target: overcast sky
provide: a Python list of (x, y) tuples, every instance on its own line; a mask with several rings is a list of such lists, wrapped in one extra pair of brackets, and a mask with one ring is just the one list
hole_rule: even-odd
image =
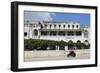
[(68, 13), (54, 12), (43, 12), (29, 11), (24, 11), (24, 20), (27, 21), (27, 20), (30, 21), (58, 21), (71, 22), (80, 22), (81, 26), (86, 26), (84, 25), (89, 26), (90, 24), (90, 14), (76, 13)]

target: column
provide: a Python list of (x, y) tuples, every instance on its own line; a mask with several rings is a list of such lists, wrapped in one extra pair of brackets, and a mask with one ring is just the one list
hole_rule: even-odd
[(40, 29), (38, 29), (38, 39), (40, 39), (41, 33), (40, 34)]
[(30, 24), (29, 27), (30, 32), (28, 33), (30, 34), (29, 38), (32, 38), (32, 24)]

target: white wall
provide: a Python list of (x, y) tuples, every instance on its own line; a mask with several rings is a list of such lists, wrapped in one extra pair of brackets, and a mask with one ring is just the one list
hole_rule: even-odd
[[(10, 69), (9, 71), (10, 67), (10, 27), (11, 29), (10, 24), (10, 17), (11, 19), (10, 10), (10, 2), (14, 0), (0, 0), (0, 73), (11, 73)], [(100, 5), (99, 6), (100, 0), (20, 0), (23, 1), (33, 1), (37, 2), (35, 1), (40, 2), (55, 3), (73, 4), (90, 5), (98, 5), (99, 9), (100, 9)], [(86, 72), (91, 73), (91, 72), (95, 73), (99, 73), (100, 71), (100, 65), (98, 67), (85, 68), (81, 68), (67, 69), (54, 70), (38, 71), (34, 71), (37, 73), (62, 73), (60, 72), (67, 73), (65, 72), (70, 73), (81, 73), (79, 72), (84, 73), (88, 73)], [(98, 49), (99, 49), (98, 51), (100, 52), (100, 47), (99, 45)], [(99, 12), (98, 16), (100, 16), (100, 10), (99, 11), (98, 14)], [(100, 57), (99, 58), (99, 62), (98, 60), (99, 64), (100, 64)], [(98, 28), (100, 27), (100, 25), (98, 25)], [(100, 37), (100, 34), (97, 36)], [(32, 71), (29, 73), (33, 73)], [(99, 20), (100, 18), (100, 17), (98, 18)], [(99, 32), (100, 30), (100, 29), (98, 30)], [(98, 40), (100, 40), (99, 38)], [(99, 55), (100, 56), (100, 53), (99, 54)], [(98, 23), (99, 24), (100, 22)]]

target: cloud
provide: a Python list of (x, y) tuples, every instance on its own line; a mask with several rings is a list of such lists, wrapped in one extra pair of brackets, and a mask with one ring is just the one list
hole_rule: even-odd
[(51, 15), (54, 15), (54, 13), (44, 12), (39, 12), (29, 11), (25, 11), (24, 14), (24, 20), (27, 21), (27, 20), (30, 21), (52, 21), (53, 20)]

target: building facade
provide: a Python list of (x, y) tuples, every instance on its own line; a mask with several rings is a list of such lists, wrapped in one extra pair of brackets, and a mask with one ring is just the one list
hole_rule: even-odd
[(25, 21), (24, 24), (24, 39), (38, 39), (51, 40), (60, 41), (62, 40), (67, 42), (71, 40), (74, 42), (77, 42), (79, 39), (82, 43), (83, 42), (87, 41), (90, 42), (90, 34), (91, 36), (90, 31), (90, 27), (88, 26), (89, 27), (84, 26), (83, 29), (81, 26), (80, 28), (80, 23), (78, 22), (55, 22), (57, 21), (52, 22), (48, 21), (36, 22), (31, 22)]

